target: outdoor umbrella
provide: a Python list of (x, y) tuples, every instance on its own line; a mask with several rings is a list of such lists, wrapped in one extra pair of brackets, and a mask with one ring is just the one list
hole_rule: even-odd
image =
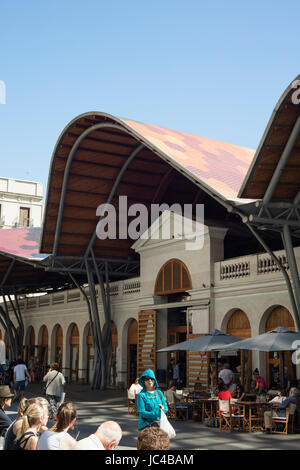
[[(204, 335), (167, 347), (156, 351), (159, 352), (183, 351), (198, 352), (206, 352), (217, 351), (222, 348), (222, 350), (224, 349), (222, 346), (229, 344), (233, 344), (236, 342), (240, 342), (240, 338), (224, 333), (216, 329)], [(225, 349), (231, 350), (234, 348), (225, 348)]]
[[(300, 346), (300, 333), (292, 331), (285, 327), (279, 325), (276, 329), (254, 337), (236, 342), (235, 342), (225, 347), (221, 347), (217, 350), (231, 349), (229, 350), (255, 350), (269, 352), (282, 352), (282, 358), (284, 351), (290, 351), (297, 350)], [(297, 357), (293, 357), (294, 362), (298, 363)], [(283, 381), (283, 375), (282, 378)]]
[[(218, 377), (217, 351), (221, 349), (223, 350), (222, 346), (229, 344), (233, 344), (236, 342), (240, 342), (240, 338), (224, 333), (216, 329), (204, 335), (167, 347), (156, 351), (159, 352), (185, 351), (194, 352), (208, 352), (215, 351), (216, 371), (216, 377)], [(227, 350), (232, 350), (232, 348), (224, 348)]]
[(246, 350), (257, 350), (261, 351), (270, 352), (289, 351), (298, 349), (300, 346), (300, 332), (294, 332), (285, 327), (280, 326), (273, 330), (263, 334), (247, 339), (233, 342), (229, 345), (225, 347), (215, 348), (221, 350), (237, 350), (241, 349)]

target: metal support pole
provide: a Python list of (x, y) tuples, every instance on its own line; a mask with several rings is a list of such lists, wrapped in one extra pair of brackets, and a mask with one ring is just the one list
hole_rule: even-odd
[(84, 290), (77, 281), (71, 273), (69, 273), (69, 275), (71, 279), (76, 286), (80, 291), (84, 297), (87, 303), (88, 309), (89, 318), (90, 322), (90, 326), (92, 335), (93, 346), (95, 349), (95, 341), (94, 326), (92, 316), (90, 303), (85, 291)]
[(261, 237), (259, 235), (253, 227), (247, 222), (246, 223), (246, 224), (249, 229), (255, 237), (278, 266), (282, 272), (283, 275), (285, 279), (293, 311), (296, 324), (297, 331), (300, 331), (300, 326), (299, 315), (291, 283), (288, 275), (285, 269), (282, 265), (278, 258), (276, 256)]
[(300, 331), (300, 285), (299, 274), (297, 265), (293, 248), (291, 234), (288, 225), (284, 225), (282, 237), (290, 269), (292, 279), (293, 283), (293, 289), (295, 294), (295, 298), (297, 309), (297, 320), (296, 322), (297, 326), (297, 330)]
[(3, 278), (0, 286), (1, 288), (5, 285), (6, 281), (9, 276), (12, 269), (14, 265), (16, 260), (15, 259), (11, 259), (13, 260), (11, 261), (9, 266)]
[(281, 228), (284, 225), (286, 225), (294, 227), (300, 227), (300, 221), (298, 220), (292, 220), (280, 219), (272, 218), (258, 217), (250, 213), (249, 217), (249, 221), (258, 225), (268, 224), (269, 226), (273, 226), (277, 229)]
[(55, 235), (53, 246), (53, 261), (57, 255), (58, 243), (61, 229), (63, 213), (70, 171), (72, 162), (75, 155), (82, 141), (91, 133), (102, 128), (110, 127), (125, 132), (127, 131), (121, 126), (116, 124), (110, 123), (99, 123), (90, 127), (83, 132), (77, 139), (73, 145), (70, 151), (65, 168), (61, 194), (56, 226)]
[(99, 378), (97, 364), (97, 360), (95, 360), (94, 376), (93, 379), (92, 388), (101, 388), (103, 385), (104, 364), (105, 364), (104, 358), (105, 358), (102, 344), (101, 329), (99, 317), (99, 313), (98, 308), (93, 273), (90, 266), (88, 262), (86, 262), (86, 266), (89, 288), (92, 310), (93, 317), (94, 321), (95, 332), (95, 336), (97, 340), (97, 347), (95, 351), (96, 355), (99, 356), (100, 361), (99, 368), (101, 368), (101, 377), (99, 382)]

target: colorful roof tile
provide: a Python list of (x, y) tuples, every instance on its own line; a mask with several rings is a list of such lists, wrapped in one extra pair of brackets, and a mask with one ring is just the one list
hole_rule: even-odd
[(5, 254), (5, 253), (10, 254), (31, 260), (42, 260), (49, 255), (39, 254), (39, 244), (41, 233), (41, 227), (33, 227), (31, 228), (4, 229), (0, 230), (0, 251)]
[(226, 199), (239, 201), (237, 195), (245, 176), (254, 156), (254, 150), (215, 140), (161, 127), (155, 125), (142, 123), (130, 120), (124, 119), (122, 121), (148, 140), (167, 156), (174, 160), (198, 179), (218, 193)]

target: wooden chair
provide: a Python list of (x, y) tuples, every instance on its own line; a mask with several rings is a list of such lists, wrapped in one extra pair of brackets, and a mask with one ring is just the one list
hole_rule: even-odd
[(237, 399), (230, 399), (231, 417), (231, 429), (233, 430), (235, 429), (239, 431), (245, 431), (246, 425), (245, 407), (243, 405), (236, 403)]
[(291, 403), (286, 409), (286, 413), (284, 417), (279, 417), (275, 415), (276, 408), (271, 408), (270, 423), (270, 433), (287, 434), (288, 434), (289, 428), (290, 427), (291, 428), (291, 432), (294, 432), (294, 419), (296, 408), (296, 404)]
[(260, 430), (263, 424), (263, 420), (262, 407), (260, 406), (250, 406), (249, 409), (248, 423), (249, 427), (249, 432), (253, 432), (256, 430)]
[(170, 394), (167, 390), (166, 392), (165, 390), (164, 395), (168, 408), (168, 410), (167, 415), (168, 419), (176, 419), (176, 412), (174, 404), (173, 395), (174, 394)]
[(128, 410), (128, 415), (134, 414), (132, 415), (138, 415), (138, 412), (136, 404), (136, 393), (134, 392), (130, 392), (128, 388), (127, 390), (127, 394)]
[[(188, 418), (188, 405), (186, 400), (183, 404), (179, 399), (177, 399), (174, 395), (174, 401), (175, 415), (175, 419), (178, 420), (187, 420)], [(180, 405), (180, 406), (177, 405), (181, 404)]]
[(216, 415), (215, 406), (215, 402), (212, 400), (211, 400), (206, 399), (202, 400), (202, 422), (206, 421), (205, 420), (205, 418), (209, 418), (217, 416)]
[(232, 413), (231, 411), (230, 400), (223, 400), (219, 399), (218, 402), (218, 409), (219, 427), (220, 431), (225, 430), (232, 430), (232, 422), (231, 417)]

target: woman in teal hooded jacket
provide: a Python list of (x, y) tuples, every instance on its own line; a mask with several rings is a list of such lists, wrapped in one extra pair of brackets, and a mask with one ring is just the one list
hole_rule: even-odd
[(159, 422), (162, 410), (167, 414), (168, 408), (162, 392), (160, 390), (154, 373), (151, 369), (147, 369), (138, 380), (139, 383), (143, 388), (137, 396), (137, 407), (139, 414), (138, 431), (148, 426), (159, 426)]

